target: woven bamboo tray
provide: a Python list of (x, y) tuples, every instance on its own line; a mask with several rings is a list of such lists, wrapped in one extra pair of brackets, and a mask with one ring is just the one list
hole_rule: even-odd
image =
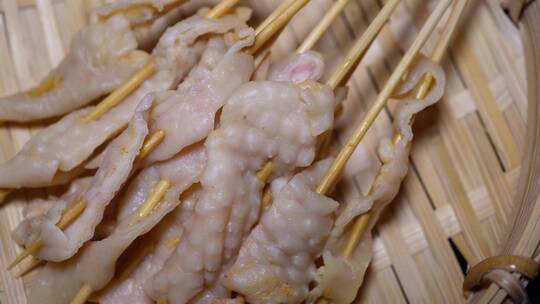
[[(416, 125), (409, 174), (403, 183), (401, 192), (375, 228), (374, 258), (359, 296), (359, 302), (382, 303), (457, 303), (465, 301), (461, 289), (464, 267), (463, 262), (474, 264), (494, 253), (503, 236), (513, 208), (512, 199), (522, 159), (527, 113), (523, 52), (518, 31), (502, 11), (497, 0), (474, 1), (443, 63), (448, 79), (446, 95), (440, 103), (420, 115)], [(100, 4), (100, 0), (0, 0), (0, 96), (30, 88), (61, 60), (68, 48), (71, 36), (86, 23), (90, 8)], [(404, 0), (349, 82), (349, 95), (337, 127), (336, 147), (343, 141), (375, 97), (436, 1)], [(6, 265), (20, 250), (11, 239), (10, 233), (22, 218), (21, 211), (27, 198), (47, 195), (45, 190), (17, 191), (9, 197), (9, 203), (0, 207), (0, 303), (26, 303), (25, 282), (32, 278), (16, 279), (6, 269)], [(361, 192), (366, 192), (379, 166), (374, 148), (381, 137), (390, 135), (391, 106), (382, 113), (349, 163), (336, 195), (341, 200), (351, 200)], [(338, 63), (353, 41), (363, 30), (380, 9), (382, 0), (353, 0), (316, 47), (326, 57), (329, 71)], [(273, 57), (279, 58), (293, 51), (321, 17), (332, 0), (313, 0), (283, 33), (273, 49)], [(44, 123), (31, 125), (5, 124), (0, 127), (0, 162), (12, 157)], [(278, 4), (279, 0), (254, 0), (247, 4), (255, 10), (255, 20), (263, 19)]]

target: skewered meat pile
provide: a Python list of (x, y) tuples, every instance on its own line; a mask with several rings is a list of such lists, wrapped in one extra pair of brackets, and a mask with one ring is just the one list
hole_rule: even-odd
[(209, 135), (205, 144), (208, 156), (208, 163), (201, 179), (202, 193), (196, 207), (192, 225), (188, 227), (176, 250), (166, 263), (162, 271), (155, 276), (148, 289), (155, 300), (167, 298), (176, 303), (187, 302), (204, 288), (219, 279), (222, 267), (235, 257), (243, 239), (259, 217), (262, 186), (255, 173), (262, 168), (265, 162), (271, 158), (275, 166), (275, 174), (281, 175), (289, 173), (295, 168), (309, 166), (314, 159), (316, 136), (329, 129), (332, 125), (335, 102), (330, 89), (315, 82), (303, 82), (299, 84), (270, 81), (249, 82), (240, 87), (227, 102), (223, 109), (219, 128)]
[(84, 115), (92, 111), (94, 107), (89, 107), (70, 113), (57, 122), (44, 129), (26, 143), (22, 149), (14, 158), (0, 165), (0, 188), (41, 187), (65, 181), (62, 175), (77, 173), (94, 151), (126, 125), (132, 116), (137, 105), (146, 94), (164, 91), (174, 88), (183, 77), (197, 62), (207, 42), (197, 39), (211, 33), (225, 33), (232, 30), (245, 28), (245, 22), (233, 16), (229, 16), (216, 20), (211, 20), (195, 15), (175, 25), (167, 30), (154, 50), (152, 56), (156, 60), (158, 72), (144, 83), (121, 103), (96, 120), (87, 122), (83, 120)]
[[(256, 31), (247, 24), (250, 15), (248, 9), (210, 18), (201, 10), (189, 17), (184, 16), (202, 5), (199, 1), (187, 3), (180, 0), (118, 0), (96, 9), (91, 16), (92, 24), (76, 34), (67, 56), (36, 90), (4, 98), (0, 103), (0, 120), (28, 121), (67, 114), (32, 137), (15, 157), (0, 165), (0, 188), (44, 187), (63, 183), (67, 189), (61, 196), (32, 200), (24, 210), (24, 219), (13, 232), (14, 240), (23, 247), (32, 248), (35, 257), (46, 262), (29, 284), (28, 297), (30, 303), (67, 303), (86, 289), (93, 291), (93, 298), (101, 303), (153, 303), (158, 300), (173, 303), (239, 303), (244, 299), (251, 303), (289, 303), (314, 302), (322, 296), (334, 303), (351, 303), (354, 299), (371, 256), (371, 236), (367, 234), (351, 257), (338, 254), (348, 236), (347, 226), (359, 215), (373, 211), (377, 216), (397, 193), (400, 183), (407, 173), (409, 148), (412, 138), (411, 117), (442, 97), (445, 80), (442, 69), (424, 58), (417, 61), (396, 94), (400, 104), (395, 114), (394, 128), (401, 138), (393, 143), (386, 139), (380, 142), (381, 169), (370, 194), (346, 205), (341, 205), (317, 187), (333, 163), (333, 156), (322, 160), (318, 150), (334, 126), (334, 115), (344, 91), (334, 85), (319, 83), (324, 71), (323, 56), (312, 51), (292, 55), (274, 64), (266, 60), (256, 72), (256, 53), (245, 50), (257, 45)], [(118, 88), (132, 75), (153, 61), (157, 70), (121, 101), (103, 113), (95, 114), (99, 106), (87, 105), (95, 99)], [(433, 76), (435, 84), (424, 101), (407, 98), (427, 73)], [(60, 226), (78, 205), (81, 211), (65, 225)], [(161, 132), (166, 135), (152, 144), (152, 136)], [(270, 206), (262, 199), (271, 194)], [(370, 229), (377, 220), (376, 216), (370, 220)]]

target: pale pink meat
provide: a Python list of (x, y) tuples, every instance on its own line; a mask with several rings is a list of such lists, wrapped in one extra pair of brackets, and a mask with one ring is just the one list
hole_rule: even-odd
[(181, 83), (176, 91), (164, 94), (164, 99), (155, 109), (152, 114), (151, 130), (163, 130), (167, 135), (161, 144), (144, 159), (147, 164), (167, 159), (174, 155), (186, 147), (205, 138), (214, 128), (216, 113), (223, 105), (232, 92), (242, 84), (248, 81), (253, 71), (253, 57), (240, 51), (246, 46), (250, 46), (254, 39), (253, 30), (246, 29), (240, 32), (242, 38), (226, 51), (226, 45), (222, 38), (217, 37), (210, 39), (200, 62), (191, 72), (189, 76)]
[(132, 75), (146, 64), (150, 58), (146, 53), (137, 50), (137, 42), (127, 19), (120, 14), (102, 23), (94, 24), (84, 28), (74, 36), (70, 49), (67, 55), (61, 62), (42, 82), (44, 93), (20, 93), (0, 99), (0, 121), (17, 121), (21, 122), (42, 119), (61, 115), (79, 108), (105, 94), (110, 92), (122, 84)]
[(283, 82), (250, 82), (240, 87), (227, 102), (222, 112), (220, 128), (210, 134), (205, 143), (208, 155), (208, 164), (201, 180), (202, 190), (201, 197), (197, 203), (192, 225), (188, 227), (178, 247), (160, 272), (147, 285), (147, 291), (156, 300), (167, 299), (172, 303), (185, 303), (219, 279), (222, 267), (235, 257), (243, 239), (259, 217), (261, 192), (263, 184), (256, 176), (256, 172), (270, 159), (275, 163), (275, 175), (283, 174), (297, 167), (307, 166), (314, 160), (316, 136), (331, 128), (333, 121), (334, 97), (330, 88), (314, 82), (305, 82), (299, 85)]

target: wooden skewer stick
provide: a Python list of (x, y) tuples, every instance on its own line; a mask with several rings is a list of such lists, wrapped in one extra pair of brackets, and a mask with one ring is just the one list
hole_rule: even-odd
[(81, 288), (74, 298), (70, 301), (70, 304), (85, 304), (88, 298), (89, 298), (93, 291), (93, 289), (91, 285), (87, 283), (85, 283)]
[(153, 189), (143, 204), (139, 209), (139, 218), (143, 218), (149, 215), (157, 204), (161, 201), (166, 191), (170, 188), (171, 184), (168, 180), (160, 180)]
[(264, 182), (269, 178), (273, 171), (274, 167), (274, 163), (270, 161), (271, 162), (266, 163), (264, 167), (257, 173), (257, 177), (263, 182)]
[(326, 31), (337, 17), (343, 10), (350, 0), (337, 0), (328, 11), (317, 25), (298, 48), (296, 53), (302, 53), (312, 49)]
[(342, 63), (331, 76), (327, 83), (330, 86), (334, 89), (341, 85), (350, 78), (350, 76), (373, 41), (393, 12), (400, 0), (389, 0), (384, 6), (371, 23), (361, 37), (357, 40), (348, 53)]
[[(161, 200), (171, 185), (170, 181), (164, 180), (160, 180), (154, 187), (152, 191), (148, 196), (145, 201), (138, 209), (138, 214), (140, 219), (141, 219), (149, 215)], [(90, 296), (93, 291), (93, 287), (88, 283), (84, 283), (70, 303), (73, 304), (84, 304)]]
[(130, 78), (121, 86), (115, 90), (104, 99), (89, 113), (83, 117), (83, 122), (88, 122), (99, 119), (101, 116), (117, 105), (125, 98), (141, 85), (143, 82), (156, 73), (157, 69), (155, 61), (150, 57), (150, 61), (142, 69), (137, 72)]
[(139, 162), (147, 156), (162, 142), (165, 137), (165, 132), (162, 130), (157, 130), (148, 136), (147, 136), (135, 161), (135, 163)]
[(293, 5), (296, 0), (290, 0), (286, 1), (283, 1), (255, 30), (255, 36), (259, 36), (264, 29), (269, 25), (273, 23), (276, 18), (284, 13)]
[[(469, 0), (458, 1), (458, 0), (454, 2), (453, 8), (446, 25), (444, 31), (441, 35), (433, 52), (432, 59), (433, 61), (438, 63), (440, 62), (447, 47), (451, 37), (454, 32), (460, 18)], [(367, 228), (372, 216), (372, 212), (367, 212), (358, 217), (353, 224), (349, 237), (342, 248), (340, 254), (344, 257), (348, 258), (353, 254)], [(425, 98), (434, 80), (432, 75), (426, 75), (415, 97), (421, 100)], [(394, 144), (402, 139), (402, 135), (398, 133), (393, 139)], [(372, 188), (370, 190), (371, 193)]]
[(259, 26), (261, 32), (256, 37), (254, 44), (249, 48), (245, 51), (249, 54), (254, 54), (262, 47), (277, 33), (281, 31), (297, 12), (309, 2), (309, 0), (296, 0), (282, 13), (280, 15), (276, 16), (274, 20), (271, 20), (269, 24), (265, 27)]
[(45, 263), (43, 260), (35, 259), (37, 258), (32, 258), (29, 263), (25, 265), (21, 271), (14, 276), (17, 278), (19, 278), (25, 275), (34, 269), (40, 266)]
[(209, 19), (215, 19), (219, 18), (223, 16), (240, 1), (238, 0), (222, 0), (204, 16)]

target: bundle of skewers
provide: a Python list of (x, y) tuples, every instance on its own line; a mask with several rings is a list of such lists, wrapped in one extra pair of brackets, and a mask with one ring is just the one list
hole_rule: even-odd
[[(0, 99), (0, 121), (28, 123), (45, 119), (58, 119), (35, 134), (12, 159), (0, 164), (0, 186), (6, 205), (15, 191), (61, 185), (66, 189), (62, 195), (33, 200), (25, 207), (24, 218), (13, 232), (13, 240), (24, 249), (9, 265), (20, 276), (36, 272), (27, 288), (28, 303), (239, 303), (351, 303), (356, 298), (372, 255), (372, 230), (387, 205), (394, 199), (408, 170), (408, 158), (413, 137), (412, 126), (416, 114), (440, 100), (445, 90), (446, 75), (439, 65), (469, 0), (439, 0), (422, 28), (350, 136), (339, 150), (331, 148), (333, 129), (343, 109), (341, 103), (347, 93), (347, 81), (401, 1), (388, 0), (336, 69), (327, 72), (324, 54), (311, 50), (347, 4), (347, 0), (336, 1), (295, 52), (278, 61), (271, 60), (272, 45), (282, 30), (310, 0), (285, 0), (258, 25), (251, 22), (251, 8), (237, 5), (239, 1), (117, 0), (93, 9), (90, 24), (76, 33), (65, 57), (36, 88)], [(330, 196), (346, 164), (390, 98), (395, 100), (393, 137), (380, 140), (378, 151), (381, 166), (367, 194), (349, 202), (338, 202)], [(437, 39), (429, 39), (438, 25), (443, 30)], [(434, 44), (433, 52), (421, 52), (428, 41)]]

